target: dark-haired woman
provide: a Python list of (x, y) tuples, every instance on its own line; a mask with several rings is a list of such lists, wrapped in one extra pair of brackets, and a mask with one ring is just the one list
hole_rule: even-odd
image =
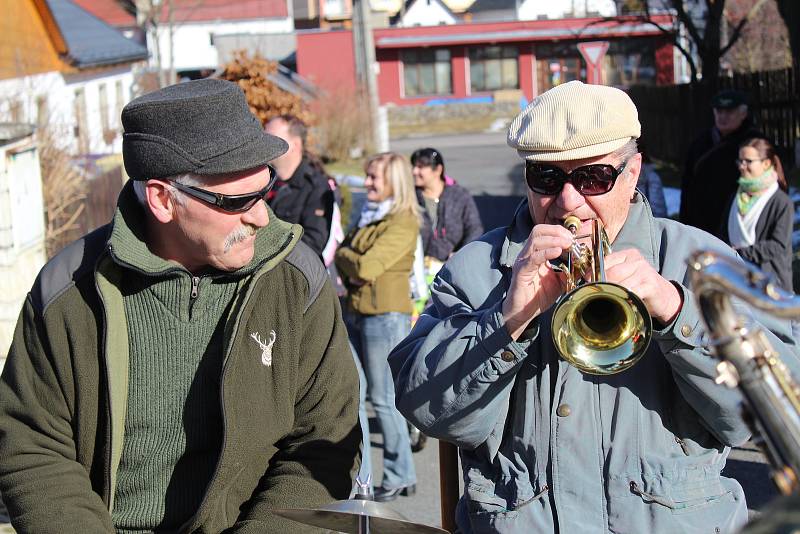
[(727, 242), (746, 260), (768, 273), (774, 274), (784, 289), (792, 291), (792, 272), (791, 263), (792, 247), (791, 236), (794, 210), (793, 205), (786, 192), (788, 188), (780, 161), (773, 146), (765, 139), (753, 138), (744, 142), (740, 147), (737, 163), (740, 171), (739, 186), (731, 201), (728, 217), (723, 228), (723, 236), (727, 236)]
[(439, 262), (445, 262), (451, 254), (483, 233), (483, 228), (476, 205), (469, 192), (445, 175), (445, 166), (441, 153), (434, 148), (423, 148), (415, 151), (411, 156), (412, 172), (417, 192), (417, 199), (423, 213), (423, 225), (420, 231), (423, 243), (424, 255)]

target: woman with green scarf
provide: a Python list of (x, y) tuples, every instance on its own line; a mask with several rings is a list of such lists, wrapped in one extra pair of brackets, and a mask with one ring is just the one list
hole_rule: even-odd
[(746, 141), (740, 146), (737, 162), (740, 172), (737, 191), (732, 199), (722, 234), (743, 259), (755, 265), (767, 273), (774, 274), (782, 288), (792, 291), (792, 270), (791, 266), (792, 246), (791, 238), (794, 210), (793, 204), (786, 192), (788, 188), (781, 164), (773, 146), (766, 139), (754, 138)]

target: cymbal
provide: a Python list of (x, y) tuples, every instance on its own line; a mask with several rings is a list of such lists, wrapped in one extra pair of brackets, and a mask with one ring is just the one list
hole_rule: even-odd
[(358, 534), (359, 522), (360, 517), (368, 517), (370, 532), (374, 534), (450, 534), (439, 528), (412, 522), (385, 504), (369, 500), (342, 500), (314, 509), (279, 509), (271, 511), (276, 515), (309, 525), (349, 534)]

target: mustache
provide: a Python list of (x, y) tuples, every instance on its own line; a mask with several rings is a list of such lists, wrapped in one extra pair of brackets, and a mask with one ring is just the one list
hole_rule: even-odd
[(251, 225), (242, 225), (230, 233), (226, 238), (224, 244), (224, 251), (226, 253), (235, 245), (256, 234), (257, 228)]

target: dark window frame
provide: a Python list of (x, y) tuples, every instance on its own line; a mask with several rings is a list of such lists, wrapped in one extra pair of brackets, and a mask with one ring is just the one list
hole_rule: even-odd
[[(482, 93), (508, 89), (520, 89), (519, 60), (520, 54), (519, 47), (515, 45), (488, 45), (477, 47), (470, 47), (468, 51), (470, 79), (470, 93)], [(513, 59), (513, 73), (514, 83), (507, 83), (504, 67), (512, 64)], [(499, 73), (491, 73), (487, 67), (492, 62), (499, 62)], [(488, 78), (494, 74), (499, 75), (499, 83), (491, 83)], [(476, 81), (476, 75), (480, 71), (480, 80)]]
[[(434, 96), (445, 96), (453, 94), (453, 80), (452, 53), (449, 48), (420, 48), (403, 50), (400, 54), (400, 60), (403, 67), (403, 97), (412, 98)], [(423, 88), (425, 77), (432, 75), (433, 89)], [(446, 65), (447, 75), (439, 76), (439, 70)], [(438, 57), (446, 54), (447, 58)]]

